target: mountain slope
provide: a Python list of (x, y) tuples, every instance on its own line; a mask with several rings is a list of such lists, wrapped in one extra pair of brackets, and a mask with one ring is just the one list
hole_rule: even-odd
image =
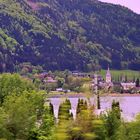
[(53, 70), (58, 69), (82, 70), (87, 71), (100, 68), (101, 65), (104, 69), (109, 63), (112, 68), (119, 69), (123, 68), (140, 69), (140, 16), (134, 13), (128, 9), (123, 7), (110, 4), (103, 3), (96, 0), (26, 0), (21, 2), (20, 0), (0, 0), (0, 59), (2, 60), (0, 66), (0, 71), (8, 70), (13, 71), (16, 63), (17, 64), (24, 62), (30, 62), (34, 65), (40, 65), (44, 68)]

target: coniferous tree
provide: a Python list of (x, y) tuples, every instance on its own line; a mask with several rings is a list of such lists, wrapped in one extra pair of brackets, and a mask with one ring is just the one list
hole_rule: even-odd
[(77, 115), (81, 113), (82, 111), (87, 109), (88, 108), (87, 101), (82, 100), (84, 99), (79, 99), (78, 101), (77, 110), (76, 108), (76, 113)]
[(56, 128), (56, 131), (54, 135), (55, 138), (53, 139), (69, 140), (70, 136), (68, 135), (69, 125), (70, 121), (72, 121), (71, 117), (72, 117), (70, 113), (70, 108), (71, 110), (70, 105), (71, 107), (70, 102), (68, 99), (60, 105), (59, 109), (59, 113), (58, 118), (59, 118), (59, 122)]
[(70, 113), (71, 105), (69, 100), (67, 98), (66, 101), (60, 105), (59, 109), (58, 116), (59, 121), (68, 120), (70, 119)]
[(49, 105), (50, 113), (53, 117), (54, 115), (54, 111), (53, 104), (51, 102)]
[(113, 99), (112, 106), (112, 112), (113, 110), (115, 114), (116, 111), (116, 116), (119, 120), (121, 117), (121, 111), (119, 102), (117, 102), (114, 100)]
[(100, 97), (98, 92), (97, 99), (97, 109), (101, 109), (100, 101)]
[(106, 116), (105, 114), (104, 122), (105, 120), (104, 124), (105, 122), (105, 128), (107, 136), (105, 137), (107, 137), (111, 140), (117, 140), (118, 138), (117, 139), (117, 134), (119, 131), (119, 129), (121, 125), (121, 112), (119, 104), (119, 102), (116, 102), (114, 99), (112, 103), (112, 107), (111, 112), (110, 110)]
[(137, 78), (136, 83), (136, 87), (140, 87), (140, 83), (139, 78)]
[(129, 81), (128, 80), (127, 75), (125, 75), (125, 82)]

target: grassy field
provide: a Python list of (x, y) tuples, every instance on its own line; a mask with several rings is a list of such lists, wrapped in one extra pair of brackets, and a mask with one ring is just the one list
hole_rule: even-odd
[[(132, 79), (140, 78), (140, 71), (126, 70), (110, 70), (111, 72), (112, 78), (116, 80), (123, 76), (127, 77), (127, 80), (134, 80)], [(101, 74), (105, 79), (106, 70), (102, 70), (98, 73)]]

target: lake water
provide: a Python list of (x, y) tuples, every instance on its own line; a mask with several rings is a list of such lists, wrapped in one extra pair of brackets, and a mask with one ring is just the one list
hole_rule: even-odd
[[(113, 100), (118, 101), (119, 101), (121, 110), (122, 110), (122, 117), (126, 120), (124, 121), (129, 121), (134, 120), (135, 116), (139, 113), (140, 113), (140, 96), (127, 96), (125, 97), (100, 97), (101, 103), (101, 110), (107, 110), (111, 108), (111, 105)], [(51, 98), (49, 99), (52, 104), (53, 104), (55, 117), (58, 118), (58, 110), (61, 103), (65, 101), (66, 98)], [(71, 111), (73, 113), (74, 119), (76, 116), (76, 109), (78, 101), (79, 98), (73, 97), (75, 98), (67, 98), (70, 100), (72, 108)], [(93, 105), (96, 105), (95, 98), (93, 97), (89, 99), (88, 99), (84, 97), (83, 97), (79, 99), (83, 99), (89, 101), (87, 102)]]

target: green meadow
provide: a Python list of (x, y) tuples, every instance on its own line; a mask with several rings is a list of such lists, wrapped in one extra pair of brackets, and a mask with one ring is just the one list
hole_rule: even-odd
[[(110, 70), (112, 77), (112, 79), (116, 80), (120, 80), (121, 77), (124, 77), (128, 79), (126, 80), (133, 80), (139, 78), (140, 78), (140, 71), (126, 70)], [(98, 73), (101, 75), (105, 78), (106, 72), (108, 70), (102, 70)]]

